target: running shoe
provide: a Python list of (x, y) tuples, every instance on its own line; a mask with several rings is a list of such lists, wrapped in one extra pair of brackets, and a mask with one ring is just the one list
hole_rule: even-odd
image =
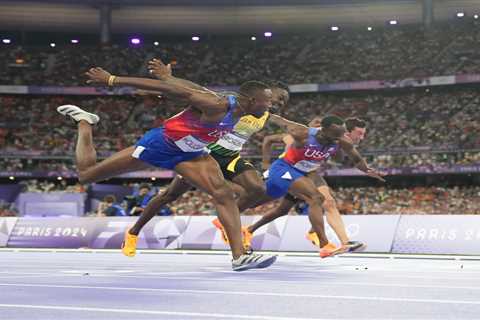
[(307, 240), (308, 240), (314, 245), (318, 247), (320, 247), (320, 242), (317, 233), (313, 231), (309, 231), (306, 235)]
[(245, 271), (251, 269), (261, 269), (266, 268), (272, 265), (276, 260), (278, 256), (272, 255), (266, 255), (256, 254), (250, 253), (252, 254), (244, 254), (240, 256), (240, 257), (236, 259), (232, 259), (232, 267), (233, 271)]
[(248, 252), (252, 252), (251, 242), (253, 237), (253, 233), (249, 231), (248, 227), (242, 227), (243, 245), (246, 251)]
[(366, 248), (366, 244), (360, 241), (349, 241), (346, 246), (348, 248), (348, 252), (353, 252), (362, 250)]
[(87, 112), (77, 106), (73, 105), (62, 105), (57, 108), (57, 111), (61, 114), (66, 116), (70, 116), (74, 121), (78, 122), (82, 120), (84, 120), (90, 124), (93, 125), (99, 122), (100, 119), (98, 115)]
[(122, 252), (125, 256), (130, 257), (134, 257), (136, 253), (136, 249), (138, 237), (129, 233), (129, 230), (126, 230), (124, 240), (121, 247), (122, 248)]
[(218, 218), (215, 218), (212, 222), (212, 223), (221, 233), (222, 241), (226, 244), (228, 245), (229, 243), (229, 241), (225, 231), (223, 227), (223, 226)]
[[(243, 245), (246, 251), (248, 252), (252, 252), (251, 243), (253, 237), (253, 233), (249, 232), (247, 227), (242, 227), (241, 232), (242, 230), (242, 237)], [(212, 222), (215, 227), (221, 232), (221, 237), (223, 242), (228, 245), (229, 241), (224, 228), (219, 219), (217, 218), (212, 221)]]
[(330, 242), (329, 243), (321, 248), (319, 253), (321, 258), (325, 258), (334, 256), (340, 254), (345, 253), (348, 249), (348, 247), (344, 246), (338, 247), (334, 244)]

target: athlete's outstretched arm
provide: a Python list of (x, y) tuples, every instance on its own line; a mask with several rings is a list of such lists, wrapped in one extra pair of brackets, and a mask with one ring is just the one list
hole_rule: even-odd
[(308, 136), (308, 127), (302, 124), (289, 120), (277, 115), (271, 114), (269, 117), (269, 122), (273, 123), (280, 127), (293, 137), (295, 141), (300, 141), (304, 139)]
[(212, 92), (212, 91), (200, 85), (188, 80), (175, 77), (172, 75), (172, 71), (171, 64), (165, 65), (161, 60), (157, 59), (153, 59), (148, 62), (148, 68), (150, 73), (158, 79), (163, 80), (167, 80), (172, 81), (180, 85), (193, 89), (200, 90), (208, 92)]
[(159, 91), (165, 94), (188, 100), (191, 104), (200, 109), (204, 109), (210, 111), (222, 110), (227, 108), (227, 99), (221, 96), (212, 91), (199, 90), (190, 88), (179, 84), (178, 83), (167, 78), (166, 80), (158, 80), (145, 78), (129, 77), (117, 77), (102, 69), (103, 68), (92, 68), (85, 74), (90, 78), (86, 83), (113, 86), (130, 86), (145, 90)]
[(267, 169), (269, 168), (271, 161), (271, 153), (272, 145), (275, 143), (282, 143), (284, 138), (287, 134), (283, 133), (281, 134), (275, 134), (267, 136), (264, 137), (262, 144), (262, 169), (266, 170)]
[(353, 162), (356, 168), (364, 172), (369, 176), (377, 179), (383, 182), (386, 182), (383, 178), (384, 174), (381, 173), (369, 167), (365, 159), (361, 155), (350, 140), (345, 138), (339, 139), (339, 144), (341, 148), (345, 153)]

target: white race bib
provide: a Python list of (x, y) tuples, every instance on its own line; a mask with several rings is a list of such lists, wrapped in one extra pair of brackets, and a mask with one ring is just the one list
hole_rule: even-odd
[(240, 151), (245, 143), (248, 141), (245, 137), (238, 135), (234, 133), (227, 133), (218, 140), (217, 143), (220, 146), (229, 150), (236, 151)]
[(321, 164), (320, 163), (306, 160), (301, 160), (294, 165), (295, 168), (303, 172), (311, 172), (316, 170), (320, 168)]
[(188, 135), (179, 140), (175, 141), (175, 143), (182, 151), (187, 152), (196, 152), (203, 151), (203, 148), (209, 144), (199, 140), (191, 135)]

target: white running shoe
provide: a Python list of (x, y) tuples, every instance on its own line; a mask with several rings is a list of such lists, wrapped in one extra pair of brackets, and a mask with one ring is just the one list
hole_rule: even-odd
[(265, 255), (255, 254), (244, 254), (238, 258), (232, 261), (232, 267), (233, 271), (243, 271), (251, 269), (259, 269), (266, 268), (272, 265), (276, 260), (278, 256), (272, 255)]
[(77, 106), (73, 105), (62, 105), (57, 108), (57, 111), (61, 114), (67, 116), (69, 116), (78, 123), (80, 120), (84, 120), (88, 122), (89, 124), (93, 125), (99, 122), (100, 118), (95, 114), (90, 113), (83, 110)]

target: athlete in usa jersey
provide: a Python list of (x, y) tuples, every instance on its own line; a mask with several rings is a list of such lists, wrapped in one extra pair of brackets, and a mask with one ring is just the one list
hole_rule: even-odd
[[(370, 168), (355, 148), (352, 141), (344, 137), (346, 130), (343, 119), (335, 116), (327, 116), (322, 119), (321, 128), (309, 128), (300, 124), (272, 116), (272, 121), (286, 129), (293, 139), (293, 143), (288, 149), (283, 157), (275, 161), (270, 168), (268, 178), (266, 182), (267, 194), (255, 205), (260, 205), (283, 196), (289, 193), (305, 201), (310, 206), (309, 215), (314, 231), (318, 234), (320, 247), (324, 247), (329, 243), (325, 234), (322, 205), (324, 198), (308, 175), (317, 169), (319, 164), (335, 154), (340, 149), (348, 155), (360, 170), (375, 178), (382, 180), (381, 174)], [(337, 250), (330, 250), (323, 257), (345, 252), (342, 247)], [(247, 203), (238, 203), (241, 211), (249, 207)]]
[[(201, 188), (211, 195), (216, 205), (219, 216), (225, 223), (232, 251), (232, 268), (237, 271), (267, 267), (276, 261), (276, 256), (260, 255), (247, 255), (242, 243), (241, 226), (238, 208), (233, 195), (215, 161), (202, 150), (208, 144), (215, 141), (224, 134), (232, 130), (239, 118), (245, 115), (259, 115), (267, 111), (271, 105), (271, 91), (268, 85), (255, 81), (250, 81), (241, 85), (238, 96), (225, 96), (199, 86), (184, 85), (188, 81), (168, 75), (168, 68), (159, 60), (154, 59), (149, 64), (149, 68), (165, 75), (162, 79), (156, 79), (115, 76), (100, 68), (91, 68), (86, 74), (89, 79), (86, 83), (106, 86), (129, 86), (144, 90), (160, 91), (166, 95), (184, 100), (190, 107), (166, 121), (165, 126), (150, 130), (135, 145), (125, 149), (98, 163), (96, 161), (96, 152), (93, 145), (92, 126), (99, 121), (99, 117), (72, 105), (60, 106), (57, 110), (62, 114), (70, 117), (78, 122), (78, 137), (76, 149), (76, 157), (79, 179), (82, 183), (101, 181), (119, 174), (149, 168), (153, 166), (175, 170), (192, 184)], [(137, 236), (127, 231), (121, 252), (130, 257), (135, 255)]]

